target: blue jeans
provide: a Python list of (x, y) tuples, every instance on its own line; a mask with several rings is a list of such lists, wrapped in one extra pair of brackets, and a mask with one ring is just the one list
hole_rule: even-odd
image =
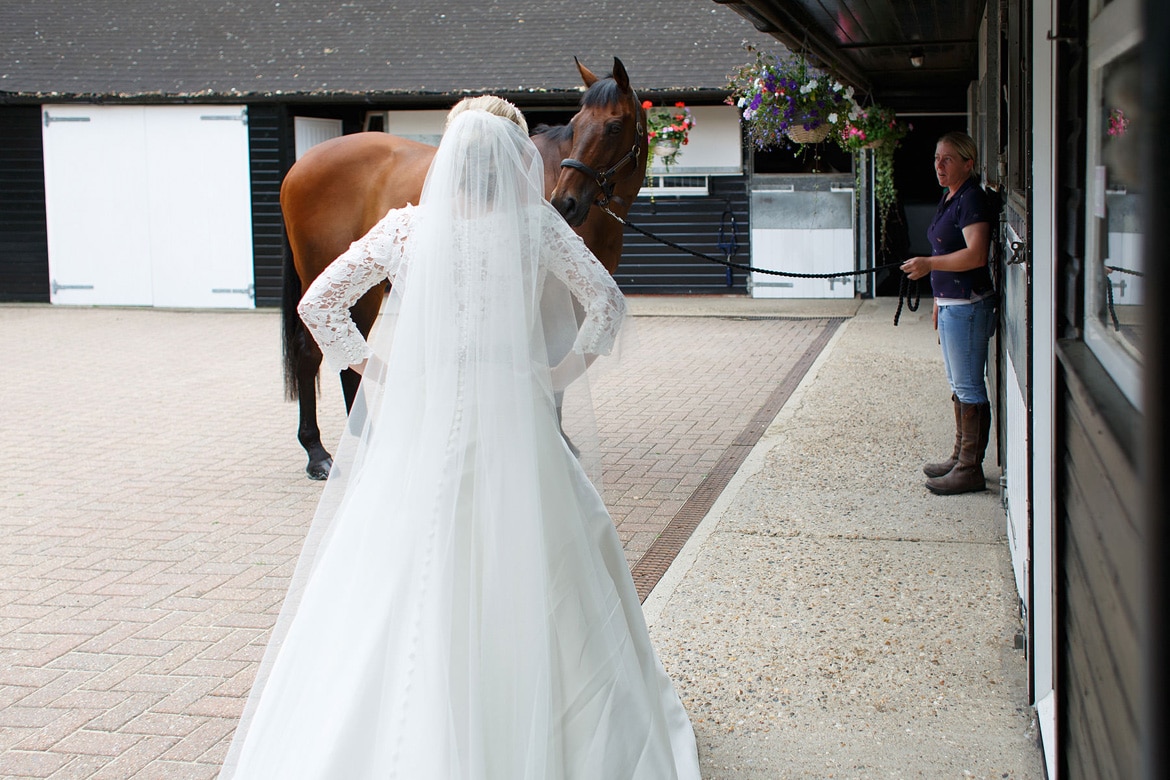
[(966, 304), (939, 306), (938, 329), (947, 378), (953, 393), (963, 404), (980, 404), (989, 402), (985, 380), (988, 357), (988, 343), (996, 328), (997, 320), (995, 297)]

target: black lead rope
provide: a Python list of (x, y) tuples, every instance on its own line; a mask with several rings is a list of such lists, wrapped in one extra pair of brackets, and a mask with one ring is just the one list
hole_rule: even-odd
[[(1113, 289), (1114, 288), (1107, 275), (1103, 279), (1105, 287), (1107, 302), (1107, 306), (1115, 331), (1120, 331), (1119, 321), (1115, 310)], [(1115, 266), (1105, 265), (1104, 267), (1109, 270), (1144, 278), (1144, 273), (1142, 272)]]
[[(896, 262), (888, 263), (868, 269), (829, 273), (801, 273), (759, 268), (750, 265), (731, 261), (729, 252), (728, 259), (722, 259), (702, 253), (656, 235), (632, 223), (615, 213), (608, 206), (598, 203), (598, 207), (621, 224), (653, 240), (690, 255), (734, 269), (789, 278), (810, 279), (829, 279), (874, 274), (880, 270), (899, 267), (902, 263)], [(911, 297), (911, 284), (909, 278), (903, 275), (900, 286), (898, 307), (894, 319), (894, 325), (897, 327), (904, 301), (907, 309), (913, 312), (918, 310), (920, 302), (920, 291), (916, 282), (913, 286), (913, 297)]]
[(920, 306), (921, 294), (921, 289), (919, 284), (919, 280), (911, 280), (908, 276), (903, 275), (900, 281), (899, 288), (899, 298), (897, 308), (894, 317), (894, 326), (898, 326), (903, 306), (903, 302), (908, 310), (912, 312), (917, 312)]

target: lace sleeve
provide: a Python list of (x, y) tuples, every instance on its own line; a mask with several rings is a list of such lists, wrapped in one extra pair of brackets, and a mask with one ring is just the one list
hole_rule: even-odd
[(627, 310), (625, 298), (610, 274), (584, 243), (559, 216), (555, 214), (546, 219), (544, 255), (542, 259), (550, 273), (562, 280), (585, 310), (585, 317), (573, 346), (573, 352), (607, 355), (611, 352)]
[(364, 236), (356, 241), (320, 274), (305, 293), (298, 306), (298, 312), (307, 329), (319, 346), (328, 365), (337, 372), (370, 357), (369, 347), (353, 321), (349, 310), (371, 287), (387, 279), (393, 281), (403, 263), (403, 248), (413, 214), (413, 206), (392, 210)]

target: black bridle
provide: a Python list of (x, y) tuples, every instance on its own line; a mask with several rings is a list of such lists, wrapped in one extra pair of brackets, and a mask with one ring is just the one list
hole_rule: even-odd
[(631, 149), (615, 163), (603, 172), (599, 173), (588, 165), (574, 158), (564, 158), (560, 164), (562, 168), (570, 168), (580, 171), (593, 180), (601, 191), (599, 197), (594, 201), (594, 205), (603, 207), (608, 205), (612, 197), (616, 182), (613, 177), (623, 168), (630, 163), (636, 171), (641, 142), (645, 139), (645, 128), (638, 112), (640, 109), (636, 94), (631, 90), (635, 108), (635, 116), (639, 116), (636, 126), (634, 143)]

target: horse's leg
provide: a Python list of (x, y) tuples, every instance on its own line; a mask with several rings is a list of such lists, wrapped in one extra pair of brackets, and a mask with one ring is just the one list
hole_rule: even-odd
[(361, 381), (361, 376), (357, 372), (347, 368), (340, 373), (340, 378), (347, 415), (352, 411), (353, 404)]
[[(351, 316), (356, 326), (363, 337), (368, 339), (374, 323), (378, 316), (385, 295), (386, 285), (382, 284), (376, 286), (363, 295), (351, 309)], [(351, 412), (361, 380), (361, 375), (351, 369), (346, 369), (340, 374), (342, 387), (347, 413)]]
[(297, 438), (308, 454), (306, 472), (311, 479), (322, 480), (327, 478), (332, 462), (331, 455), (322, 447), (316, 412), (317, 375), (322, 361), (322, 354), (307, 333), (296, 309), (302, 293), (302, 284), (290, 245), (286, 243), (284, 254), (284, 274), (282, 296), (282, 327), (283, 361), (286, 398), (297, 401), (299, 417)]
[[(296, 368), (299, 410), (298, 440), (307, 452), (308, 458), (306, 472), (310, 479), (319, 480), (327, 480), (332, 464), (332, 457), (322, 444), (317, 419), (317, 377), (322, 361), (322, 356), (319, 350), (304, 343), (298, 357)], [(307, 336), (301, 336), (307, 342)]]

